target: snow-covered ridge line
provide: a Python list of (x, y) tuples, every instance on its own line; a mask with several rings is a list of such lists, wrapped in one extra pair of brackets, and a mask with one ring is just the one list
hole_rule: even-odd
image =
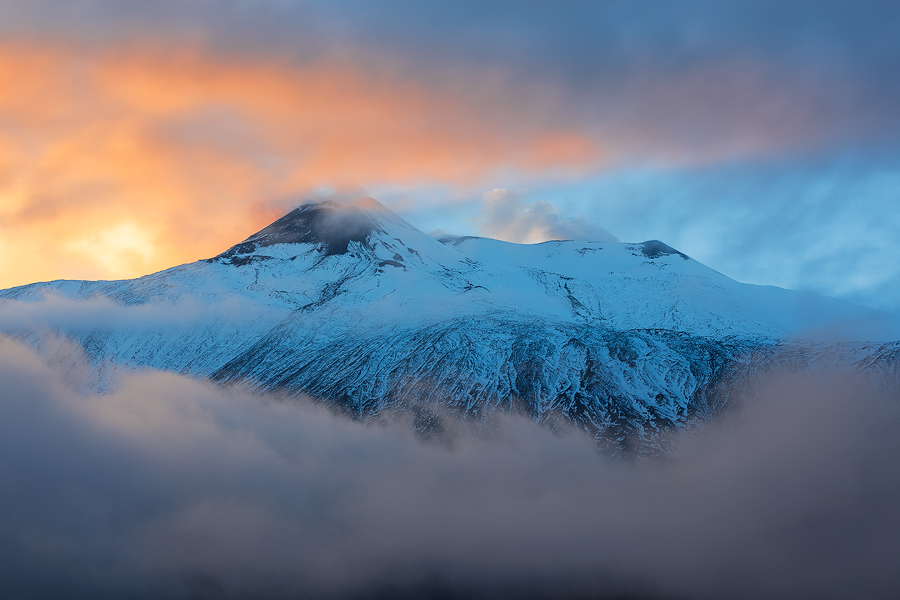
[(659, 241), (631, 243), (558, 241), (528, 246), (475, 237), (431, 238), (372, 199), (350, 206), (329, 201), (301, 206), (218, 256), (131, 280), (45, 282), (0, 291), (0, 330), (41, 349), (61, 337), (80, 344), (102, 390), (119, 368), (150, 367), (219, 380), (251, 382), (262, 389), (282, 388), (307, 393), (339, 404), (358, 416), (374, 414), (386, 406), (436, 404), (451, 412), (476, 415), (521, 401), (536, 418), (559, 411), (607, 440), (652, 439), (656, 432), (714, 410), (721, 378), (753, 352), (811, 340), (855, 339), (854, 362), (882, 364), (891, 353), (875, 342), (900, 338), (896, 321), (873, 310), (821, 296), (735, 282)]

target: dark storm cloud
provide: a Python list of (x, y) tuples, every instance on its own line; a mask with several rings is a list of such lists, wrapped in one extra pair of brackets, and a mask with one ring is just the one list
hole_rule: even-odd
[(580, 433), (551, 432), (514, 415), (494, 422), (492, 436), (461, 434), (446, 445), (425, 444), (400, 428), (361, 425), (304, 404), (248, 396), (161, 372), (127, 376), (116, 391), (101, 396), (75, 394), (31, 353), (7, 340), (0, 343), (0, 590), (10, 598), (229, 598), (461, 596), (525, 597), (632, 594), (652, 598), (890, 598), (900, 592), (893, 570), (900, 531), (896, 401), (873, 400), (864, 387), (788, 378), (767, 382), (761, 395), (724, 424), (683, 439), (680, 456), (636, 465), (604, 462)]

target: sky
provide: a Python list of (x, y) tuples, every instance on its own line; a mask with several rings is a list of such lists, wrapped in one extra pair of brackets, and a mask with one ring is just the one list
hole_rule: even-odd
[(45, 280), (130, 278), (218, 254), (316, 193), (362, 189), (424, 231), (488, 236), (527, 244), (558, 238), (636, 241), (658, 239), (739, 281), (816, 291), (900, 314), (900, 262), (894, 248), (900, 226), (900, 5), (893, 1), (653, 0), (642, 2), (435, 1), (160, 0), (150, 3), (107, 0), (3, 0), (0, 4), (0, 275), (1, 288)]

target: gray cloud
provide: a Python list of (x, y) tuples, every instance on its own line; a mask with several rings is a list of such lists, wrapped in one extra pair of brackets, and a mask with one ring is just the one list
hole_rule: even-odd
[(875, 68), (896, 60), (896, 21), (900, 8), (888, 0), (800, 0), (791, 2), (740, 0), (726, 4), (712, 0), (650, 0), (638, 6), (624, 0), (597, 3), (586, 0), (573, 0), (557, 6), (538, 1), (493, 0), (419, 3), (412, 0), (384, 0), (376, 4), (359, 0), (299, 1), (295, 0), (161, 0), (151, 3), (134, 3), (117, 0), (73, 0), (62, 6), (47, 0), (9, 0), (3, 4), (4, 31), (66, 32), (91, 37), (139, 32), (180, 35), (201, 34), (206, 38), (234, 45), (251, 40), (276, 49), (304, 43), (286, 32), (320, 33), (314, 38), (318, 44), (327, 38), (348, 47), (354, 39), (368, 47), (407, 52), (413, 46), (431, 63), (443, 60), (471, 62), (502, 59), (530, 69), (566, 67), (566, 71), (579, 74), (578, 80), (598, 68), (607, 70), (623, 60), (633, 64), (649, 59), (662, 60), (675, 67), (723, 55), (753, 54), (809, 65), (821, 60), (855, 63)]
[(525, 192), (518, 190), (495, 189), (483, 195), (483, 209), (478, 224), (481, 231), (485, 236), (518, 243), (535, 243), (551, 240), (620, 241), (601, 227), (588, 222), (583, 216), (579, 215), (573, 218), (561, 216), (551, 203), (543, 201), (525, 203)]
[(326, 57), (348, 59), (373, 69), (399, 71), (407, 78), (450, 88), (477, 101), (510, 107), (528, 106), (532, 120), (579, 130), (604, 141), (609, 158), (627, 161), (703, 162), (746, 156), (839, 152), (849, 147), (874, 151), (897, 146), (900, 124), (900, 86), (895, 75), (900, 69), (900, 8), (895, 2), (831, 0), (717, 2), (713, 0), (613, 2), (418, 2), (399, 0), (375, 3), (356, 0), (318, 2), (205, 0), (188, 2), (127, 3), (116, 0), (75, 0), (65, 3), (31, 0), (4, 3), (0, 28), (8, 35), (35, 33), (100, 42), (167, 37), (202, 43), (223, 52), (277, 54), (303, 62)]
[(105, 395), (77, 394), (27, 350), (7, 340), (0, 343), (0, 587), (6, 598), (124, 598), (449, 597), (569, 597), (625, 594), (651, 598), (895, 597), (900, 591), (893, 569), (899, 525), (898, 403), (873, 399), (864, 387), (790, 377), (773, 380), (724, 424), (683, 437), (681, 455), (640, 464), (608, 463), (597, 457), (590, 440), (576, 432), (551, 432), (515, 415), (497, 419), (490, 436), (461, 433), (446, 446), (423, 443), (402, 428), (354, 423), (306, 403), (251, 396), (166, 373), (145, 373), (124, 378), (120, 388)]

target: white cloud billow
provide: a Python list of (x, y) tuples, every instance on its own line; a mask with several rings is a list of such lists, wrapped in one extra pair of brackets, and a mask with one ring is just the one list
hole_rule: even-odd
[(607, 242), (616, 242), (621, 241), (601, 227), (587, 221), (583, 216), (567, 217), (559, 214), (557, 208), (551, 203), (544, 201), (525, 203), (523, 190), (508, 190), (502, 188), (483, 193), (483, 210), (478, 224), (481, 231), (485, 236), (517, 243), (538, 243), (550, 240), (569, 240)]

